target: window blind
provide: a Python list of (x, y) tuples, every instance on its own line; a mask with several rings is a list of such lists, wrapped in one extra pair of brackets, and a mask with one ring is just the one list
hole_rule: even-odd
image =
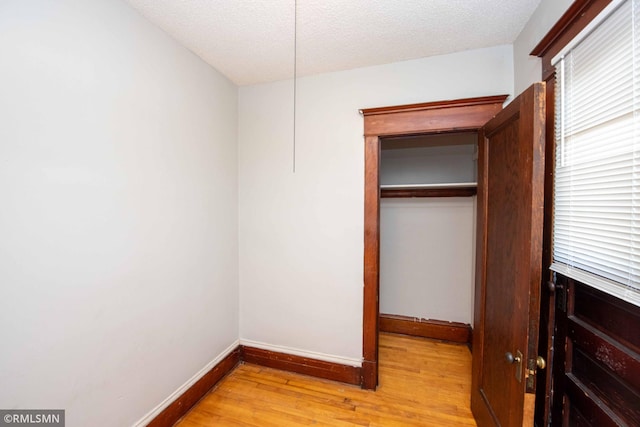
[(640, 0), (622, 0), (612, 2), (593, 23), (582, 32), (554, 60), (556, 68), (556, 117), (555, 124), (556, 148), (554, 198), (553, 270), (640, 306)]

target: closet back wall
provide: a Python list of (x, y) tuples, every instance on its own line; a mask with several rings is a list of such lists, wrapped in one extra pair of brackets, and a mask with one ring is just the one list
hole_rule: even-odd
[[(472, 321), (475, 248), (475, 197), (417, 197), (413, 198), (382, 198), (380, 208), (381, 223), (380, 276), (380, 313), (468, 323)], [(459, 134), (429, 135), (415, 138), (383, 141), (380, 173), (382, 185), (430, 184), (476, 182), (476, 161), (475, 157), (477, 133)]]
[(467, 323), (472, 324), (474, 265), (475, 197), (439, 198), (381, 199), (380, 307), (381, 313)]

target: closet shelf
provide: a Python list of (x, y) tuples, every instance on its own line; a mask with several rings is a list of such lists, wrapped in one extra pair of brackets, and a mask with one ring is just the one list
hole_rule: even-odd
[(380, 185), (381, 189), (432, 189), (449, 188), (474, 187), (478, 186), (476, 182), (462, 182), (460, 183), (445, 183), (423, 184), (384, 184)]
[(385, 198), (400, 198), (423, 197), (467, 197), (476, 195), (477, 189), (477, 182), (464, 182), (462, 183), (448, 183), (426, 184), (384, 184), (380, 186), (380, 197)]

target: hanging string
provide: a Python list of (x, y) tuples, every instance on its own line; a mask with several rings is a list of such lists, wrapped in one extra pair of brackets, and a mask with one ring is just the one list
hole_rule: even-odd
[(296, 171), (296, 102), (297, 98), (296, 94), (297, 90), (297, 0), (294, 0), (294, 49), (293, 80), (293, 154), (293, 173), (297, 172)]

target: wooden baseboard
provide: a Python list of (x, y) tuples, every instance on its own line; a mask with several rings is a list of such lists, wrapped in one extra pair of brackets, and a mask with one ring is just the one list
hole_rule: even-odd
[(226, 375), (235, 369), (239, 363), (244, 362), (282, 370), (355, 385), (362, 385), (362, 368), (347, 365), (255, 348), (240, 345), (232, 352), (196, 382), (150, 422), (147, 427), (171, 427), (181, 418)]
[(472, 335), (472, 330), (470, 325), (464, 323), (425, 319), (398, 315), (384, 314), (380, 314), (379, 321), (379, 328), (380, 332), (388, 332), (441, 340), (459, 343), (470, 343)]
[(241, 357), (244, 362), (287, 371), (303, 374), (325, 379), (332, 380), (355, 385), (361, 385), (362, 381), (361, 372), (361, 368), (347, 365), (304, 357), (246, 346), (241, 346), (242, 350), (242, 355)]
[[(370, 362), (365, 361), (362, 368), (343, 364), (240, 345), (181, 395), (150, 422), (148, 427), (168, 427), (173, 425), (181, 418), (206, 394), (241, 362), (248, 363), (350, 384), (362, 386), (375, 390), (376, 383), (375, 366)], [(379, 332), (390, 332), (460, 343), (470, 343), (472, 337), (470, 325), (456, 322), (429, 320), (389, 314), (379, 314)]]
[(172, 426), (181, 418), (206, 394), (223, 378), (235, 368), (241, 360), (241, 347), (239, 346), (195, 383), (152, 420), (146, 427), (168, 427)]

